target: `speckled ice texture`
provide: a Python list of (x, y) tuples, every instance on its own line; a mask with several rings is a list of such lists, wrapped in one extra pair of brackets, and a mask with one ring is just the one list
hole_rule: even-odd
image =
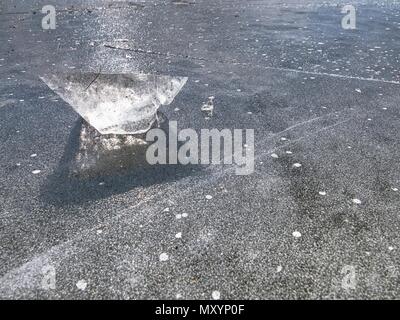
[[(41, 9), (48, 1), (16, 1), (4, 0), (0, 8), (0, 298), (55, 299), (368, 299), (400, 299), (400, 209), (400, 64), (400, 4), (395, 1), (351, 1), (357, 9), (357, 30), (343, 30), (341, 8), (349, 1), (266, 1), (212, 0), (116, 2), (51, 0), (58, 10), (56, 30), (41, 30)], [(235, 166), (163, 166), (132, 168), (113, 174), (98, 173), (89, 177), (71, 177), (66, 173), (79, 150), (80, 116), (39, 79), (40, 74), (61, 72), (96, 73), (131, 74), (137, 72), (175, 77), (189, 77), (187, 82), (170, 106), (159, 108), (169, 120), (178, 121), (179, 128), (255, 129), (256, 167), (252, 176), (235, 176)], [(213, 116), (207, 117), (200, 109), (213, 96)], [(43, 285), (49, 275), (55, 270), (55, 289)]]

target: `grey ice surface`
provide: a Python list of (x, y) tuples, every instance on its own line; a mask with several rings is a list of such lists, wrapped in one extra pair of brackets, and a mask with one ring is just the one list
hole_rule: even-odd
[[(352, 1), (357, 10), (357, 30), (341, 29), (341, 8), (345, 1), (240, 1), (236, 0), (140, 1), (52, 1), (58, 10), (56, 30), (42, 31), (40, 9), (47, 1), (6, 1), (0, 7), (0, 298), (210, 299), (216, 290), (223, 299), (355, 299), (400, 299), (400, 216), (400, 109), (400, 4), (396, 1)], [(237, 177), (233, 166), (164, 166), (127, 170), (114, 175), (97, 175), (84, 179), (66, 174), (71, 162), (76, 156), (82, 124), (80, 117), (39, 79), (40, 74), (52, 72), (100, 72), (108, 73), (143, 73), (188, 78), (187, 84), (169, 107), (161, 108), (168, 119), (178, 121), (179, 128), (251, 128), (255, 130), (256, 169), (253, 175)], [(55, 290), (43, 290), (43, 269), (50, 266), (57, 272)], [(200, 108), (215, 96), (213, 115), (207, 120)], [(354, 270), (356, 277), (353, 289), (343, 285), (346, 270)]]

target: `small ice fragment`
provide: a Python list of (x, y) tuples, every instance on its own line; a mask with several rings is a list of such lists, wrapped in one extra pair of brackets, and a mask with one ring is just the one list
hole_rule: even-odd
[(76, 284), (77, 288), (83, 291), (85, 290), (87, 286), (87, 282), (84, 280), (79, 280)]
[(180, 232), (176, 234), (175, 237), (175, 238), (180, 239), (182, 238), (182, 232)]
[(355, 198), (355, 199), (352, 200), (353, 203), (358, 205), (362, 203), (361, 200)]
[(319, 195), (324, 196), (327, 194), (325, 191), (321, 191), (320, 190)]
[(271, 157), (276, 159), (280, 157), (275, 153), (274, 153), (270, 155), (272, 156)]
[(208, 200), (212, 200), (210, 199), (214, 198), (210, 195), (206, 195), (206, 199)]
[(392, 191), (393, 191), (397, 192), (399, 189), (394, 187), (393, 189), (392, 187)]
[(283, 269), (282, 266), (279, 265), (276, 270), (277, 273), (280, 273), (282, 270)]
[(213, 291), (212, 294), (212, 298), (215, 300), (219, 300), (220, 298), (220, 292), (218, 291)]
[(30, 157), (33, 158), (37, 157), (37, 156), (36, 152), (35, 154), (31, 154)]
[(185, 218), (189, 217), (188, 216), (188, 214), (186, 213), (182, 213), (182, 217)]
[(32, 174), (36, 175), (42, 172), (41, 171), (41, 170), (34, 170), (33, 169)]
[(162, 253), (161, 255), (160, 253), (159, 260), (162, 262), (164, 262), (168, 260), (169, 258), (168, 254), (166, 253)]
[(292, 233), (293, 237), (298, 238), (302, 237), (301, 236), (301, 233), (299, 231), (295, 231)]
[(355, 89), (356, 92), (361, 93), (362, 92), (361, 89), (357, 89), (359, 88)]
[(302, 165), (303, 164), (298, 163), (296, 163), (292, 166), (296, 168), (300, 168)]
[(201, 107), (201, 110), (206, 116), (211, 117), (212, 117), (214, 109), (214, 101), (215, 97), (212, 96), (208, 98), (208, 102)]

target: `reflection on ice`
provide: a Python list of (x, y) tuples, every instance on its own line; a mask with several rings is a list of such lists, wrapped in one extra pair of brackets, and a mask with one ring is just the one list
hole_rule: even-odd
[(57, 73), (55, 74), (46, 74), (40, 78), (64, 100), (68, 103), (92, 126), (102, 134), (139, 134), (148, 131), (157, 119), (157, 110), (162, 105), (169, 105), (185, 84), (187, 77), (175, 77), (140, 74), (107, 74), (85, 73)]

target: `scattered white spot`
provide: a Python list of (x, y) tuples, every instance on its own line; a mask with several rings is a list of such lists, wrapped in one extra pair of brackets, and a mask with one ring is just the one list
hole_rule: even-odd
[(182, 295), (180, 294), (176, 294), (176, 299), (181, 299), (182, 297)]
[(282, 138), (280, 140), (282, 141), (286, 141), (288, 139), (284, 137), (280, 137)]
[(292, 154), (294, 153), (290, 151), (286, 151), (286, 154)]
[(31, 173), (36, 175), (42, 172), (41, 171), (41, 170), (36, 170), (32, 171), (33, 172)]
[(182, 238), (182, 232), (180, 232), (176, 234), (175, 237), (175, 238), (180, 239)]
[(182, 214), (177, 214), (176, 216), (176, 220), (177, 218), (178, 220), (182, 218)]
[(390, 246), (388, 247), (389, 251), (393, 251), (394, 249), (394, 247), (392, 246)]
[(212, 294), (212, 298), (215, 300), (219, 300), (220, 298), (220, 292), (218, 291), (213, 291)]
[(362, 203), (361, 200), (354, 198), (356, 199), (354, 199), (351, 201), (355, 204), (359, 204), (358, 205)]
[(105, 184), (104, 182), (100, 182), (99, 185), (100, 186), (106, 185)]
[(276, 154), (274, 153), (270, 155), (272, 156), (271, 157), (276, 159), (280, 157)]
[(319, 195), (324, 196), (327, 194), (325, 191), (321, 191), (320, 190)]
[(16, 163), (16, 167), (17, 165), (18, 167), (21, 166), (21, 163)]
[(299, 168), (303, 165), (299, 163), (295, 163), (293, 166), (296, 168)]
[(168, 207), (164, 209), (163, 212), (169, 212), (170, 210)]
[(33, 158), (37, 157), (37, 154), (31, 154), (30, 157)]
[(363, 92), (359, 89), (355, 89), (356, 92), (360, 93)]
[(168, 260), (169, 258), (168, 254), (167, 253), (163, 253), (159, 256), (159, 260), (162, 262), (164, 262)]
[(87, 286), (87, 282), (84, 280), (79, 280), (76, 284), (77, 288), (83, 291), (85, 290)]
[(391, 189), (396, 192), (400, 189), (397, 188), (393, 188)]
[(186, 213), (182, 213), (182, 218), (187, 218), (188, 216), (188, 214)]
[(210, 199), (214, 198), (210, 195), (206, 195), (206, 199), (208, 200), (212, 200)]
[(297, 231), (295, 231), (291, 234), (294, 236), (292, 237), (299, 238), (301, 237), (301, 233)]
[(99, 235), (100, 233), (101, 235), (103, 231), (100, 229), (99, 229), (95, 232)]
[(277, 273), (280, 273), (282, 271), (283, 267), (279, 265), (276, 270)]

